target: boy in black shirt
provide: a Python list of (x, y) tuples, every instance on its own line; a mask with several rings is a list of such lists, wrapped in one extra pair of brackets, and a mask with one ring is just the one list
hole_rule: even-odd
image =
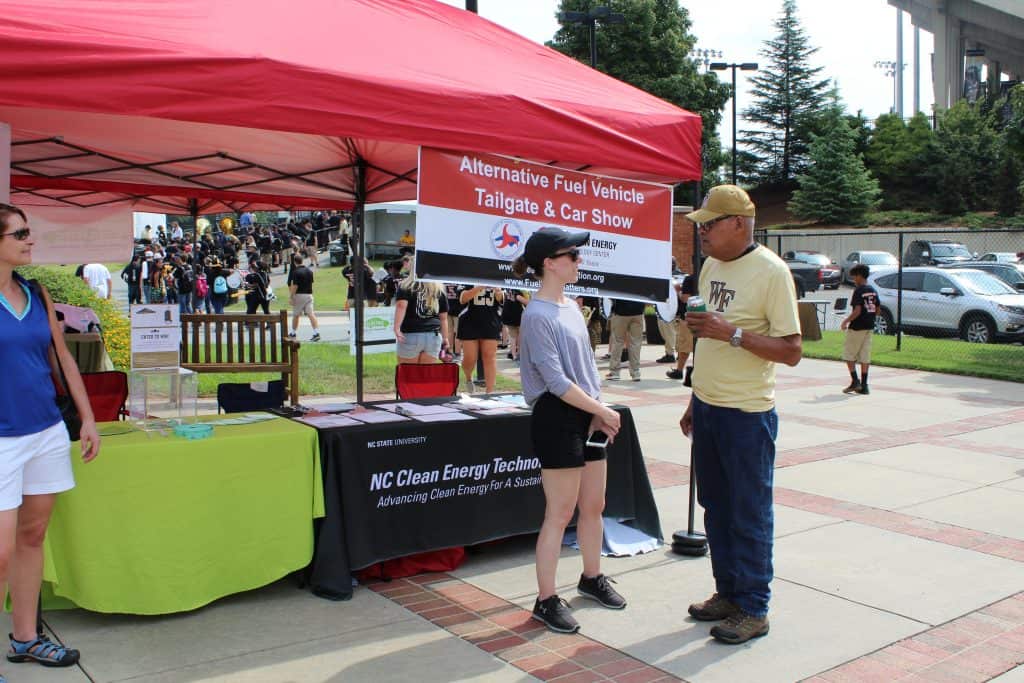
[[(851, 312), (841, 323), (840, 328), (846, 331), (843, 356), (851, 376), (851, 384), (843, 390), (843, 393), (869, 394), (868, 377), (871, 343), (878, 306), (878, 296), (876, 290), (866, 283), (870, 271), (867, 265), (858, 264), (850, 269), (850, 274), (855, 284), (855, 288), (851, 300)], [(861, 378), (857, 378), (856, 367), (858, 361), (861, 366)]]

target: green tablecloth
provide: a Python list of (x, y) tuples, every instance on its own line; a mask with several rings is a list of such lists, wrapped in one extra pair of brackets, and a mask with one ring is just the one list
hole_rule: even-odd
[[(103, 437), (101, 453), (92, 463), (82, 464), (77, 443), (71, 447), (77, 488), (58, 496), (46, 541), (45, 606), (54, 608), (67, 601), (96, 612), (162, 614), (191, 610), (227, 595), (263, 586), (309, 564), (313, 550), (313, 519), (325, 514), (316, 430), (280, 417), (271, 421), (235, 426), (215, 426), (212, 438), (195, 440), (137, 432)], [(101, 424), (101, 434), (128, 428), (128, 423)]]

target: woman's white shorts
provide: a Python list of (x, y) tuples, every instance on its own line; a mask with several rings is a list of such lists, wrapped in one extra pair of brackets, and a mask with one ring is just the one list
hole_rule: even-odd
[(62, 421), (37, 433), (15, 437), (0, 437), (0, 510), (16, 509), (21, 506), (23, 495), (38, 495), (63, 492), (75, 486), (70, 457), (71, 444), (66, 427)]

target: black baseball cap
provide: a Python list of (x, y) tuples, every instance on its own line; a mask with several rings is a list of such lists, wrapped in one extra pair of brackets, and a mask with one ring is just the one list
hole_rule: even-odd
[(536, 269), (542, 266), (544, 259), (551, 256), (562, 249), (582, 246), (590, 240), (590, 232), (570, 232), (561, 228), (553, 227), (543, 227), (532, 234), (525, 245), (524, 259), (528, 266)]

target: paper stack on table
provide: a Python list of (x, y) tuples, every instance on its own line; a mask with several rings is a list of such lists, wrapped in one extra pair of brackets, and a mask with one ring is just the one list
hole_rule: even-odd
[(360, 422), (371, 424), (392, 422), (405, 421), (410, 419), (402, 415), (384, 410), (366, 409), (356, 409), (346, 414), (346, 417), (351, 418)]
[(457, 412), (456, 410), (446, 405), (437, 404), (431, 405), (425, 405), (409, 402), (394, 402), (396, 403), (377, 404), (373, 407), (379, 408), (400, 414), (414, 417), (417, 416), (450, 413)]
[(299, 421), (318, 428), (343, 427), (360, 425), (362, 423), (342, 415), (323, 414), (325, 415), (307, 415), (302, 417), (296, 418)]
[(409, 402), (397, 402), (384, 404), (375, 404), (375, 407), (380, 408), (410, 417), (421, 422), (440, 422), (473, 419), (473, 417), (452, 406), (456, 404), (434, 404), (426, 405)]
[(475, 398), (467, 394), (462, 394), (459, 400), (445, 405), (462, 410), (475, 410), (473, 411), (501, 408), (509, 408), (509, 403), (492, 399)]
[(333, 413), (350, 411), (356, 408), (358, 404), (350, 403), (324, 403), (311, 406), (311, 409), (319, 412), (328, 413)]

